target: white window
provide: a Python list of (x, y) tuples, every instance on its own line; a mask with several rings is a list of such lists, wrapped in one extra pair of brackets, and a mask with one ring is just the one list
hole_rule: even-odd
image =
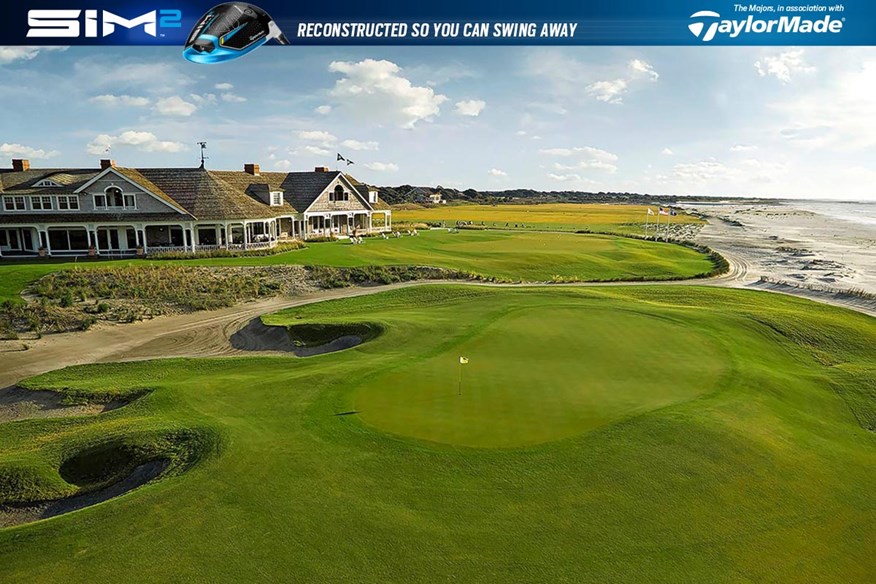
[(37, 187), (59, 187), (62, 186), (52, 180), (44, 179), (39, 181), (32, 186)]
[(4, 210), (7, 211), (19, 211), (26, 210), (25, 198), (21, 196), (6, 196), (3, 198)]
[(347, 201), (349, 200), (349, 193), (344, 190), (343, 186), (337, 185), (334, 189), (329, 195), (329, 200), (334, 202)]
[(282, 205), (283, 199), (283, 193), (280, 191), (274, 191), (270, 193), (271, 206), (278, 206)]
[(36, 196), (31, 198), (31, 208), (34, 210), (53, 210), (53, 198), (50, 196)]
[(136, 198), (134, 194), (130, 193), (124, 193), (118, 186), (111, 186), (106, 189), (103, 195), (97, 193), (94, 197), (95, 208), (102, 209), (106, 208), (115, 209), (132, 209), (136, 208)]
[(66, 196), (62, 195), (57, 197), (57, 208), (60, 210), (79, 210), (78, 197), (76, 196)]

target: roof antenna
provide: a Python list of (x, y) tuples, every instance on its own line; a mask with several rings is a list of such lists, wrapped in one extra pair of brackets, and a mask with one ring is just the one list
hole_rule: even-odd
[(205, 166), (205, 162), (209, 157), (206, 156), (205, 153), (207, 146), (206, 141), (201, 141), (196, 143), (200, 146), (200, 164), (199, 168), (204, 170)]

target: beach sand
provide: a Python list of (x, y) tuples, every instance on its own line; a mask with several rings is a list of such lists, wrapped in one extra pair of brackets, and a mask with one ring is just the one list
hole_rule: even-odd
[(702, 204), (683, 205), (687, 209), (705, 215), (709, 222), (697, 235), (697, 241), (728, 255), (745, 266), (744, 285), (756, 285), (762, 276), (795, 286), (822, 288), (836, 290), (856, 290), (876, 295), (876, 226), (844, 220), (806, 210), (791, 202), (780, 204)]

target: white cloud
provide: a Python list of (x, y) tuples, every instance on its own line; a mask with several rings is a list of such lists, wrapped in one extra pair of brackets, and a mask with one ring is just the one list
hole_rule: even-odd
[(382, 172), (395, 172), (399, 170), (398, 164), (390, 163), (374, 162), (362, 165), (366, 168), (373, 171)]
[(352, 150), (363, 151), (375, 151), (379, 149), (379, 144), (375, 141), (360, 141), (348, 139), (349, 140), (345, 140), (340, 144), (344, 147)]
[(784, 83), (790, 83), (792, 79), (800, 74), (806, 74), (814, 72), (815, 68), (807, 63), (804, 58), (804, 49), (790, 49), (777, 54), (764, 56), (753, 64), (759, 76), (763, 77), (772, 75)]
[(231, 92), (226, 92), (221, 94), (221, 99), (226, 102), (233, 103), (240, 103), (248, 101), (246, 98), (238, 95)]
[(375, 121), (392, 123), (407, 129), (413, 129), (418, 122), (430, 120), (439, 113), (441, 104), (447, 100), (446, 96), (438, 94), (430, 87), (416, 86), (408, 79), (400, 75), (401, 68), (393, 62), (383, 60), (366, 59), (358, 62), (333, 61), (329, 66), (329, 72), (343, 74), (343, 78), (338, 80), (330, 94), (340, 105), (354, 113)]
[(659, 75), (648, 62), (638, 59), (633, 59), (628, 62), (628, 66), (634, 74), (640, 74), (654, 81), (659, 80)]
[(482, 100), (465, 100), (455, 103), (455, 112), (460, 115), (474, 117), (478, 116), (483, 111), (486, 106), (486, 102)]
[(616, 154), (597, 148), (589, 146), (584, 147), (564, 148), (555, 148), (543, 149), (539, 151), (540, 154), (548, 156), (566, 158), (575, 157), (578, 161), (565, 165), (556, 163), (552, 166), (557, 170), (565, 171), (583, 169), (601, 170), (610, 172), (614, 172), (618, 169), (615, 163), (619, 158)]
[(623, 97), (629, 90), (632, 84), (636, 84), (643, 81), (657, 82), (659, 75), (650, 64), (640, 59), (632, 59), (627, 64), (627, 71), (616, 79), (597, 81), (586, 86), (585, 93), (599, 101), (617, 105), (623, 103)]
[(198, 109), (194, 103), (188, 102), (178, 96), (172, 96), (170, 97), (162, 98), (157, 101), (155, 105), (155, 110), (162, 115), (184, 117), (190, 116)]
[(20, 61), (28, 61), (33, 59), (38, 56), (41, 52), (52, 51), (65, 51), (68, 47), (59, 46), (57, 47), (45, 47), (5, 46), (0, 46), (0, 65), (4, 65)]
[(149, 106), (150, 102), (149, 98), (139, 96), (104, 94), (92, 97), (87, 101), (97, 104), (107, 106), (118, 106), (141, 107)]
[(779, 135), (793, 144), (808, 148), (818, 148), (828, 146), (846, 150), (858, 150), (876, 145), (876, 90), (876, 59), (871, 58), (840, 71), (808, 91), (795, 92), (794, 96), (786, 100), (769, 104), (769, 108), (779, 120)]
[(108, 147), (131, 147), (142, 152), (179, 152), (185, 150), (186, 146), (179, 142), (159, 140), (153, 133), (144, 131), (135, 131), (129, 130), (116, 135), (102, 134), (98, 135), (87, 145), (86, 150), (90, 155), (104, 155)]
[(507, 176), (507, 172), (504, 171), (496, 168), (493, 168), (488, 171), (489, 176), (490, 175), (496, 177), (503, 177)]
[(298, 131), (298, 138), (305, 141), (318, 143), (322, 146), (328, 148), (333, 146), (337, 142), (337, 137), (328, 132), (315, 130), (311, 130), (307, 131)]
[(319, 146), (311, 145), (304, 145), (297, 148), (293, 150), (293, 154), (300, 155), (305, 154), (310, 155), (325, 156), (331, 154), (331, 151), (326, 149)]
[(599, 101), (614, 104), (621, 104), (622, 100), (623, 94), (627, 92), (628, 82), (624, 79), (617, 79), (609, 81), (598, 81), (585, 87), (585, 93)]
[(200, 108), (207, 105), (212, 105), (217, 103), (217, 98), (215, 94), (210, 93), (200, 94), (195, 94), (193, 93), (189, 95), (189, 99)]
[(757, 146), (751, 145), (741, 144), (737, 144), (732, 146), (729, 150), (732, 152), (743, 152), (755, 150), (757, 149)]
[(595, 182), (588, 179), (586, 179), (577, 174), (558, 174), (550, 173), (546, 176), (551, 179), (560, 182), (592, 183)]
[(214, 89), (221, 91), (229, 91), (233, 89), (235, 85), (225, 82), (227, 83), (218, 83), (214, 85)]
[(668, 156), (672, 156), (674, 153), (670, 148), (666, 147), (662, 149), (661, 154)]
[(332, 112), (332, 107), (329, 105), (320, 105), (314, 109), (314, 112), (321, 115), (327, 115)]
[(293, 164), (290, 160), (286, 159), (277, 160), (274, 164), (274, 167), (279, 170), (283, 170), (287, 171), (293, 168)]
[(0, 145), (0, 154), (4, 157), (20, 157), (30, 159), (43, 159), (52, 158), (60, 153), (56, 150), (52, 150), (48, 151), (43, 149), (38, 149), (20, 144), (14, 143), (4, 143)]

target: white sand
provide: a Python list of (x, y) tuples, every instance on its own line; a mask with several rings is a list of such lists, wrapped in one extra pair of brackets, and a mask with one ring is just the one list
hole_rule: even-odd
[(709, 224), (700, 231), (696, 239), (746, 265), (745, 284), (754, 283), (762, 276), (799, 285), (849, 290), (854, 289), (876, 295), (876, 226), (843, 220), (801, 209), (793, 203), (771, 205), (759, 204), (684, 205), (709, 217)]

